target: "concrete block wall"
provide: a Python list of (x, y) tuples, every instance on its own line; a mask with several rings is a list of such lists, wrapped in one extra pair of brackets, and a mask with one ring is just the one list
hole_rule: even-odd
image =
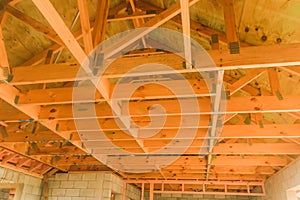
[(268, 180), (266, 181), (265, 186), (266, 192), (267, 194), (264, 200), (297, 200), (295, 191), (286, 191), (292, 188), (294, 188), (300, 185), (300, 160), (284, 170), (278, 174), (272, 177)]
[(16, 198), (14, 199), (29, 200), (40, 200), (41, 190), (41, 179), (27, 175), (8, 169), (0, 167), (0, 184), (7, 184), (5, 183), (15, 184), (17, 187), (16, 194)]
[[(87, 172), (85, 173), (69, 173), (71, 174), (63, 173), (59, 173), (54, 176), (49, 178), (49, 200), (110, 200), (112, 193), (115, 194), (116, 200), (121, 200), (122, 196), (123, 186), (123, 180), (117, 176), (111, 173), (97, 172)], [(138, 189), (132, 186), (127, 186), (127, 198), (134, 200), (140, 200), (140, 193)]]
[(8, 189), (0, 189), (0, 200), (7, 200), (9, 198), (9, 194), (10, 190)]

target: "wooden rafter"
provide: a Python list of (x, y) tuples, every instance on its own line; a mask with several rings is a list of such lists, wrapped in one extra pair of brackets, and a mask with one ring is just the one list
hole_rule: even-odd
[[(81, 27), (83, 35), (83, 39), (84, 43), (85, 53), (88, 54), (92, 51), (93, 47), (93, 44), (91, 30), (89, 18), (88, 8), (87, 1), (85, 0), (78, 0), (77, 3), (78, 3), (78, 7), (80, 14)], [(107, 1), (102, 1), (105, 2)]]
[(93, 33), (93, 42), (95, 48), (98, 44), (99, 44), (104, 41), (106, 32), (107, 19), (109, 11), (110, 1), (111, 0), (98, 0), (97, 2), (97, 6), (95, 27)]
[(55, 42), (55, 43), (63, 45), (62, 41), (60, 39), (56, 33), (54, 31), (43, 24), (25, 14), (13, 7), (8, 5), (8, 6), (5, 7), (5, 9), (8, 13), (10, 15), (17, 18), (18, 19), (24, 23), (32, 27), (37, 31), (44, 35), (47, 38)]
[(7, 76), (4, 71), (5, 71), (5, 67), (8, 74), (10, 72), (10, 68), (9, 68), (10, 66), (8, 60), (7, 54), (4, 41), (2, 30), (2, 25), (0, 25), (0, 59), (1, 57), (0, 62), (0, 80), (6, 80), (7, 78)]
[(246, 75), (242, 77), (236, 82), (228, 87), (229, 91), (230, 91), (230, 95), (232, 95), (251, 82), (257, 78), (265, 72), (265, 69), (254, 69), (246, 74)]
[(223, 6), (224, 18), (226, 31), (226, 35), (229, 48), (230, 48), (230, 52), (234, 54), (239, 53), (239, 40), (237, 32), (236, 20), (235, 17), (234, 4), (234, 0), (222, 0)]
[(268, 75), (271, 88), (271, 90), (273, 95), (277, 95), (278, 97), (282, 95), (281, 90), (279, 79), (278, 75), (277, 70), (276, 68), (272, 68), (268, 69)]
[(182, 23), (183, 31), (183, 38), (184, 48), (184, 52), (186, 63), (186, 67), (187, 69), (191, 69), (192, 67), (192, 58), (191, 47), (190, 22), (190, 13), (189, 4), (188, 0), (180, 0), (181, 12)]

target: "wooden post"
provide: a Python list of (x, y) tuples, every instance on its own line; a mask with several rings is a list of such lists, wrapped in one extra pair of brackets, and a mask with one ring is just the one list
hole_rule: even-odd
[(149, 193), (150, 197), (149, 200), (154, 200), (154, 184), (152, 183), (150, 183), (150, 195)]
[(49, 198), (48, 199), (49, 194), (48, 181), (48, 177), (49, 176), (45, 175), (43, 181), (43, 190), (44, 200), (48, 200)]
[(122, 200), (126, 200), (126, 194), (127, 184), (125, 181), (123, 184)]
[(142, 183), (142, 187), (141, 196), (141, 200), (144, 200), (144, 195), (145, 185), (146, 184)]

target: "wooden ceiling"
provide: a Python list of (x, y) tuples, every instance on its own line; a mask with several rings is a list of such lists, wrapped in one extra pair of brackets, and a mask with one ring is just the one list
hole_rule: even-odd
[[(78, 86), (77, 73), (87, 54), (101, 42), (120, 32), (139, 27), (163, 27), (178, 31), (190, 36), (203, 46), (216, 64), (219, 75), (215, 77), (223, 82), (226, 93), (226, 112), (223, 129), (220, 135), (210, 136), (217, 144), (206, 143), (208, 130), (214, 130), (218, 120), (213, 113), (211, 102), (216, 102), (217, 97), (212, 97), (202, 77), (197, 76), (197, 69), (189, 69), (182, 58), (169, 52), (163, 52), (148, 46), (143, 34), (130, 33), (125, 44), (120, 42), (114, 47), (122, 47), (138, 41), (148, 48), (128, 53), (116, 59), (104, 73), (103, 79), (107, 84), (96, 92), (95, 99), (96, 117), (103, 130), (106, 137), (119, 148), (125, 149), (133, 153), (150, 153), (167, 145), (173, 140), (179, 128), (196, 130), (196, 135), (187, 151), (170, 165), (150, 173), (126, 173), (118, 171), (125, 179), (194, 180), (225, 181), (264, 181), (299, 158), (300, 152), (300, 67), (300, 47), (299, 12), (300, 2), (296, 0), (257, 1), (243, 0), (194, 0), (190, 1), (152, 0), (123, 1), (119, 0), (101, 1), (91, 0), (67, 0), (63, 3), (59, 0), (5, 0), (1, 1), (0, 57), (1, 74), (0, 95), (1, 101), (0, 111), (1, 165), (37, 176), (49, 175), (59, 171), (87, 171), (91, 170), (112, 171), (109, 167), (97, 160), (101, 154), (113, 154), (113, 150), (105, 148), (105, 143), (92, 134), (86, 135), (78, 133), (72, 111), (72, 103), (79, 103), (84, 106), (91, 103), (87, 97), (75, 102), (72, 95), (74, 87)], [(151, 83), (138, 88), (131, 97), (129, 104), (132, 122), (145, 127), (150, 123), (149, 110), (152, 105), (159, 104), (165, 107), (167, 120), (163, 127), (156, 135), (145, 139), (133, 137), (118, 126), (112, 113), (111, 95), (118, 79), (134, 67), (151, 62), (168, 65), (184, 76), (191, 85), (198, 102), (201, 107), (201, 112), (183, 116), (177, 98), (171, 91), (159, 85)], [(196, 115), (202, 117), (196, 127), (180, 127), (180, 118), (191, 119)], [(137, 83), (121, 84), (122, 92), (134, 87)], [(88, 130), (90, 116), (76, 120), (86, 125)], [(210, 150), (208, 154), (200, 156), (199, 151), (206, 145)], [(160, 37), (172, 48), (176, 42)], [(143, 75), (160, 75), (161, 72), (146, 71)], [(176, 79), (168, 81), (179, 87), (182, 83)], [(189, 44), (184, 42), (184, 51), (188, 54)], [(132, 80), (140, 78), (140, 73), (132, 74)], [(89, 76), (81, 76), (80, 81), (88, 80)], [(152, 120), (160, 121), (162, 116), (155, 116)], [(82, 87), (82, 94), (89, 89)], [(94, 135), (102, 134), (94, 131)]]

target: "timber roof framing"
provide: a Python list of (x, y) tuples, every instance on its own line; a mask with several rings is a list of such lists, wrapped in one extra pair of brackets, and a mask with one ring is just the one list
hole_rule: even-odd
[[(262, 182), (298, 158), (300, 154), (300, 114), (300, 91), (296, 89), (289, 92), (288, 78), (298, 80), (300, 76), (300, 44), (292, 42), (278, 44), (253, 46), (247, 41), (240, 41), (241, 28), (238, 22), (237, 4), (232, 0), (219, 0), (222, 8), (221, 14), (226, 32), (199, 23), (192, 13), (193, 5), (197, 10), (197, 0), (181, 1), (166, 8), (161, 8), (140, 0), (136, 2), (131, 0), (117, 4), (113, 1), (96, 1), (97, 5), (89, 5), (86, 0), (78, 0), (74, 6), (78, 9), (80, 20), (73, 32), (69, 27), (70, 20), (63, 18), (57, 7), (48, 0), (33, 0), (31, 6), (40, 11), (42, 15), (32, 16), (27, 9), (22, 9), (22, 2), (27, 5), (27, 0), (9, 2), (0, 13), (1, 18), (0, 41), (1, 70), (0, 101), (0, 165), (38, 176), (55, 173), (57, 171), (82, 170), (98, 170), (107, 171), (111, 169), (99, 161), (95, 155), (112, 154), (117, 153), (119, 148), (125, 149), (131, 152), (131, 156), (125, 155), (121, 158), (132, 163), (132, 169), (140, 170), (144, 167), (135, 164), (133, 155), (152, 152), (171, 143), (180, 127), (187, 136), (191, 131), (196, 130), (196, 137), (178, 138), (183, 141), (188, 140), (192, 141), (187, 151), (172, 164), (154, 172), (138, 174), (128, 173), (119, 173), (130, 182), (134, 178), (138, 182), (147, 179), (189, 179), (205, 181), (245, 181)], [(167, 52), (162, 52), (155, 49), (147, 49), (131, 52), (116, 59), (104, 73), (101, 84), (81, 87), (74, 85), (74, 81), (82, 83), (87, 80), (99, 78), (91, 75), (91, 70), (85, 66), (86, 75), (76, 77), (80, 66), (95, 46), (103, 41), (114, 28), (110, 23), (128, 23), (132, 27), (150, 27), (155, 28), (166, 25), (183, 31), (184, 35), (193, 37), (196, 35), (209, 42), (212, 35), (218, 34), (218, 44), (207, 51), (217, 67), (204, 66), (200, 71), (205, 72), (212, 71), (219, 72), (219, 90), (224, 83), (226, 95), (226, 110), (212, 109), (212, 98), (216, 98), (215, 109), (221, 100), (221, 94), (210, 93), (204, 78), (197, 75), (198, 69), (190, 68), (180, 56)], [(10, 63), (14, 56), (11, 52), (6, 27), (15, 17), (20, 25), (30, 27), (48, 43), (46, 47), (13, 67)], [(193, 94), (186, 92), (178, 96), (160, 85), (151, 83), (138, 88), (127, 103), (126, 91), (139, 86), (138, 77), (156, 75), (162, 77), (179, 72), (193, 88)], [(121, 109), (117, 110), (112, 106), (112, 94), (116, 86), (116, 81), (129, 71), (140, 65), (152, 62), (170, 66), (174, 71), (158, 71), (154, 69), (147, 71), (131, 73), (128, 82), (120, 84), (121, 92), (114, 97), (119, 103)], [(118, 42), (104, 49), (105, 55), (109, 57), (140, 40), (144, 48), (150, 40), (146, 35), (153, 29), (143, 29), (139, 33), (131, 32)], [(91, 128), (91, 118), (84, 109), (93, 102), (97, 111), (95, 116), (108, 140), (99, 139), (97, 130)], [(192, 97), (196, 97), (201, 111), (182, 113), (177, 98), (183, 99), (187, 105)], [(72, 111), (72, 103), (80, 103), (82, 110), (82, 117), (75, 120), (86, 125), (84, 130), (77, 130)], [(214, 130), (218, 122), (216, 115), (226, 114), (223, 128), (220, 135), (212, 134), (207, 137), (207, 130)], [(154, 124), (162, 120), (163, 115), (168, 119), (162, 128), (155, 126), (135, 132), (131, 130), (134, 124), (147, 127), (151, 119)], [(165, 114), (152, 114), (150, 119), (149, 112), (156, 103), (165, 107)], [(180, 125), (181, 117), (190, 122), (196, 115), (202, 117), (197, 125)], [(130, 108), (131, 120), (135, 123), (127, 123), (129, 119), (114, 116), (112, 112), (123, 114)], [(184, 81), (168, 79), (163, 82), (180, 89)], [(190, 56), (190, 40), (183, 42), (186, 57)], [(82, 98), (74, 102), (72, 95), (75, 88), (81, 92)], [(94, 99), (88, 98), (86, 94), (94, 87), (98, 88)], [(157, 134), (148, 138), (134, 137), (149, 133), (157, 129)], [(71, 54), (62, 55), (55, 63), (51, 62), (62, 50)], [(200, 155), (200, 148), (209, 148), (209, 155)], [(238, 51), (229, 51), (236, 42)], [(176, 155), (163, 154), (157, 157), (158, 161), (166, 156)], [(121, 128), (115, 120), (117, 118), (125, 125)], [(118, 166), (117, 158), (109, 163)], [(108, 143), (112, 143), (118, 147), (111, 149)], [(98, 11), (96, 15), (91, 11), (93, 7)], [(139, 159), (148, 159), (146, 154)], [(69, 61), (67, 56), (75, 58)]]

